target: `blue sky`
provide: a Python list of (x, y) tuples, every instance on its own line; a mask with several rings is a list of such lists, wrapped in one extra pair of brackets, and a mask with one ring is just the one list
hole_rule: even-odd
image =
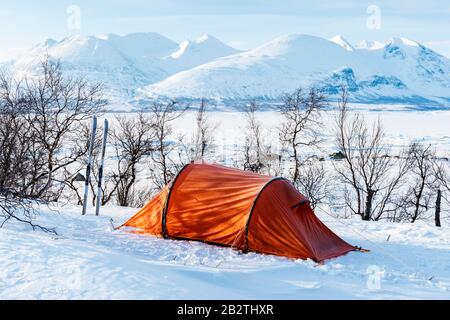
[[(353, 43), (364, 39), (384, 41), (392, 36), (402, 36), (416, 40), (429, 46), (450, 58), (450, 5), (448, 0), (406, 1), (345, 0), (335, 1), (253, 0), (121, 0), (76, 0), (12, 1), (0, 0), (0, 54), (19, 48), (29, 47), (48, 38), (60, 39), (74, 33), (80, 33), (85, 35), (111, 33), (124, 34), (133, 32), (150, 31), (158, 32), (177, 41), (187, 38), (194, 39), (205, 33), (209, 33), (229, 44), (240, 49), (249, 49), (268, 41), (280, 35), (292, 33), (305, 33), (329, 38), (339, 33)], [(73, 11), (67, 12), (70, 5), (75, 5), (80, 11), (79, 29), (68, 26), (68, 21), (74, 17)], [(379, 17), (379, 24), (368, 24), (368, 19)]]

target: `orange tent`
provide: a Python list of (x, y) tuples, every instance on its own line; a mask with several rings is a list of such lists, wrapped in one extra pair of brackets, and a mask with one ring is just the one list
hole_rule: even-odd
[(214, 164), (201, 163), (189, 163), (180, 171), (172, 183), (165, 187), (145, 206), (134, 216), (122, 225), (124, 226), (138, 228), (140, 232), (162, 236), (166, 238), (196, 240), (240, 249), (244, 251), (251, 251), (303, 259), (310, 258), (318, 262), (327, 259), (339, 256), (356, 249), (337, 236), (318, 219), (312, 210), (307, 199), (286, 179), (267, 176)]

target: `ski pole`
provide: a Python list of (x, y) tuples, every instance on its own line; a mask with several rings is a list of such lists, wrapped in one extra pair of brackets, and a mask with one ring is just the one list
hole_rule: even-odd
[(105, 119), (104, 122), (103, 138), (102, 143), (101, 160), (99, 168), (98, 177), (98, 185), (96, 203), (96, 216), (100, 215), (99, 214), (101, 204), (102, 192), (102, 182), (104, 166), (105, 152), (107, 140), (108, 128), (108, 120)]
[(85, 215), (86, 213), (88, 198), (88, 190), (90, 179), (91, 166), (92, 162), (92, 157), (95, 140), (96, 131), (97, 125), (97, 120), (96, 116), (93, 116), (92, 122), (91, 133), (89, 144), (88, 157), (88, 161), (86, 169), (86, 173), (84, 191), (84, 199), (83, 204), (82, 215)]

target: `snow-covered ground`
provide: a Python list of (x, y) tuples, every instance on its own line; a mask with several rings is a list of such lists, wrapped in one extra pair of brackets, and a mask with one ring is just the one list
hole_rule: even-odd
[[(243, 254), (231, 249), (212, 246), (196, 242), (165, 240), (149, 236), (133, 234), (124, 230), (112, 230), (110, 218), (116, 226), (135, 213), (137, 209), (108, 206), (103, 209), (100, 217), (92, 216), (92, 207), (88, 216), (81, 216), (81, 207), (61, 203), (50, 207), (42, 206), (36, 222), (48, 227), (56, 227), (58, 236), (32, 230), (24, 224), (9, 221), (0, 231), (0, 299), (182, 299), (217, 299), (222, 298), (245, 299), (410, 299), (450, 299), (450, 221), (447, 214), (443, 215), (442, 228), (434, 227), (432, 221), (418, 221), (414, 223), (362, 222), (356, 216), (352, 219), (336, 219), (329, 215), (333, 211), (325, 207), (316, 211), (321, 220), (349, 243), (369, 249), (369, 253), (353, 252), (320, 265), (310, 261), (296, 260), (252, 253)], [(369, 121), (382, 117), (389, 142), (396, 146), (406, 144), (412, 139), (419, 139), (435, 145), (440, 154), (448, 156), (450, 149), (450, 111), (407, 111), (399, 107), (394, 111), (372, 112), (362, 105), (358, 107)], [(215, 156), (231, 159), (233, 147), (241, 144), (245, 122), (242, 112), (212, 112), (207, 115), (217, 123)], [(274, 112), (261, 112), (257, 115), (263, 124), (265, 137), (273, 142), (277, 136), (276, 129), (280, 123), (280, 116)], [(191, 135), (195, 114), (189, 111), (174, 123), (175, 135)], [(333, 151), (331, 131), (333, 111), (324, 113), (323, 133), (325, 140), (323, 151), (326, 155)], [(114, 114), (105, 114), (112, 121)], [(118, 115), (131, 117), (131, 113)]]
[[(395, 147), (407, 145), (413, 140), (421, 141), (425, 144), (433, 144), (438, 152), (444, 154), (450, 152), (450, 111), (442, 110), (430, 111), (410, 110), (407, 106), (397, 105), (380, 105), (352, 104), (351, 109), (362, 114), (369, 124), (381, 119), (388, 143)], [(230, 151), (223, 149), (242, 144), (246, 126), (245, 114), (241, 112), (228, 112), (217, 111), (208, 113), (208, 118), (218, 126), (214, 132), (216, 146), (216, 154), (222, 154)], [(276, 149), (278, 138), (278, 129), (281, 125), (282, 117), (277, 111), (266, 111), (257, 113), (257, 119), (262, 123), (264, 142), (273, 145)], [(322, 136), (324, 154), (334, 152), (334, 139), (333, 134), (336, 111), (332, 110), (322, 112), (322, 122), (320, 129)], [(188, 139), (192, 134), (196, 115), (195, 111), (189, 111), (173, 122), (174, 136), (184, 135)], [(114, 122), (114, 117), (133, 116), (132, 112), (128, 114), (108, 114), (107, 117)]]
[(450, 229), (447, 221), (441, 229), (422, 221), (412, 224), (399, 224), (379, 222), (363, 222), (358, 219), (336, 219), (319, 211), (318, 216), (340, 236), (351, 243), (372, 250), (367, 253), (353, 252), (320, 265), (313, 262), (252, 253), (244, 254), (232, 249), (213, 246), (197, 242), (166, 240), (150, 236), (133, 234), (125, 230), (112, 230), (110, 218), (118, 225), (134, 213), (136, 209), (112, 207), (104, 208), (99, 218), (92, 215), (81, 216), (81, 207), (60, 204), (49, 207), (43, 206), (37, 221), (47, 226), (55, 226), (58, 236), (32, 230), (22, 224), (11, 222), (0, 230), (0, 299), (221, 299), (411, 299), (450, 299)]

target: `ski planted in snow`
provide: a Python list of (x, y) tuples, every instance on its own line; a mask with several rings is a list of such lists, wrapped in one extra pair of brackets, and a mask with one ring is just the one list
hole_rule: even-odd
[(93, 116), (92, 122), (91, 133), (89, 144), (88, 159), (88, 163), (87, 163), (85, 180), (84, 193), (83, 207), (82, 211), (82, 215), (86, 214), (87, 205), (88, 201), (88, 191), (89, 187), (90, 177), (92, 162), (92, 158), (95, 141), (95, 138), (97, 126), (97, 120), (96, 116)]
[(101, 160), (99, 168), (98, 177), (98, 185), (96, 203), (96, 216), (100, 215), (99, 214), (101, 204), (102, 194), (102, 183), (104, 166), (105, 152), (107, 140), (108, 131), (109, 127), (108, 120), (104, 119), (104, 126), (102, 143), (101, 156)]

